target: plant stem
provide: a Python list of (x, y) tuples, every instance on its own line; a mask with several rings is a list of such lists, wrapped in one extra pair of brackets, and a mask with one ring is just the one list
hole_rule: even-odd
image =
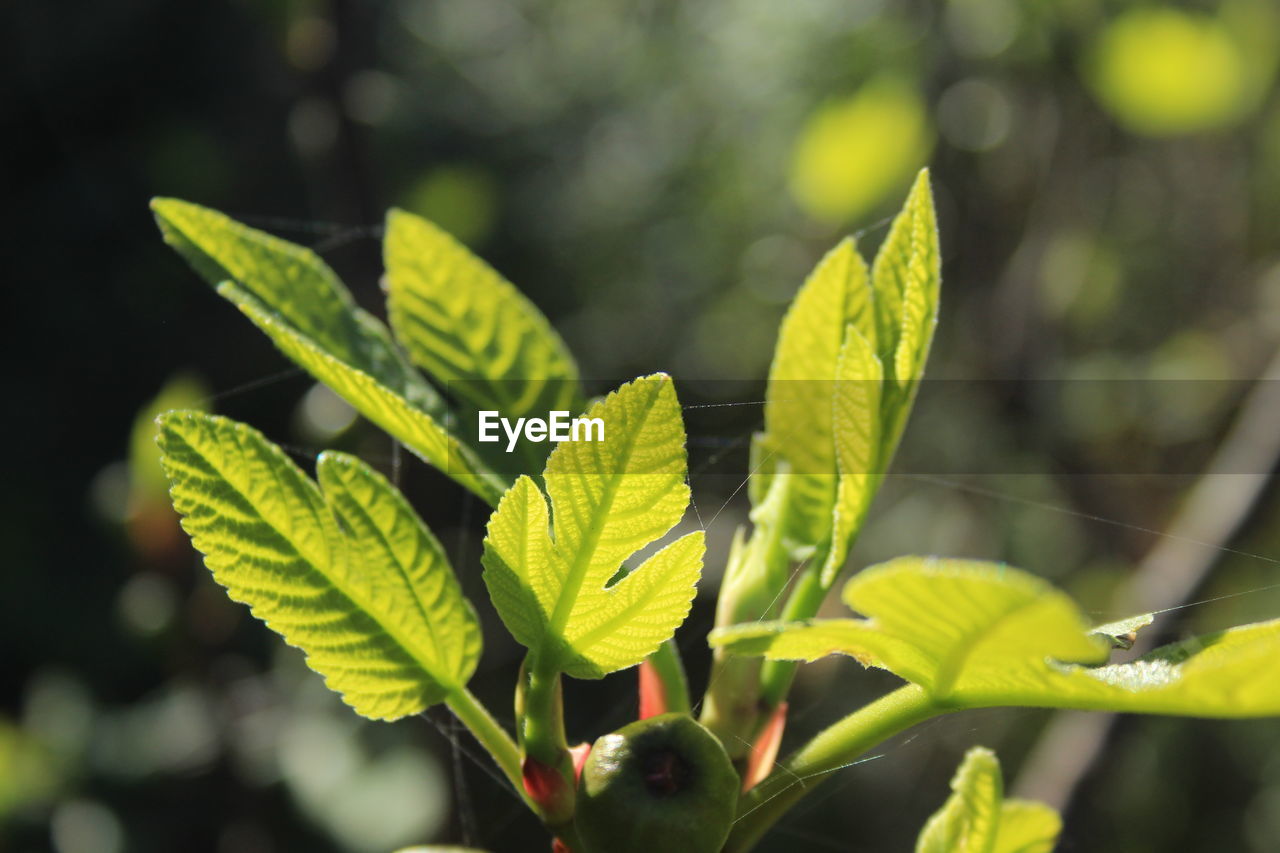
[[(781, 621), (800, 621), (815, 616), (828, 591), (821, 585), (820, 570), (821, 560), (816, 559), (800, 577), (793, 588), (781, 615)], [(798, 665), (796, 661), (766, 660), (761, 667), (761, 699), (765, 709), (765, 715), (785, 699), (794, 678)]]
[(688, 686), (683, 663), (674, 639), (670, 639), (663, 643), (648, 659), (663, 688), (667, 712), (678, 712), (689, 713), (691, 708)]
[(740, 799), (738, 816), (724, 848), (724, 853), (741, 853), (748, 850), (784, 813), (828, 775), (854, 762), (869, 749), (900, 732), (947, 710), (934, 704), (922, 689), (914, 685), (907, 685), (867, 705), (824, 730), (789, 758), (759, 785), (752, 789)]
[(521, 778), (521, 759), (519, 750), (510, 735), (500, 726), (487, 709), (470, 691), (463, 687), (446, 698), (445, 703), (490, 755), (519, 795), (527, 802)]
[(562, 764), (567, 752), (563, 721), (563, 709), (560, 678), (556, 667), (545, 665), (545, 656), (530, 653), (521, 674), (522, 683), (517, 705), (519, 741), (524, 753), (552, 767)]

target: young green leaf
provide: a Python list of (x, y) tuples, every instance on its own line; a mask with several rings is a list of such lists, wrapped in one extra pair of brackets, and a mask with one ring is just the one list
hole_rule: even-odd
[(853, 540), (861, 527), (882, 477), (880, 466), (881, 436), (882, 366), (869, 341), (852, 324), (847, 330), (837, 367), (833, 406), (833, 426), (838, 476), (834, 509), (832, 542), (822, 569), (821, 582), (824, 589), (831, 586), (844, 563)]
[(1006, 799), (1001, 807), (999, 832), (992, 853), (1052, 853), (1062, 829), (1062, 819), (1054, 809), (1042, 803), (1017, 799)]
[[(837, 486), (833, 402), (838, 365), (849, 325), (854, 327), (866, 341), (875, 341), (872, 301), (867, 269), (852, 239), (846, 239), (824, 257), (803, 285), (782, 322), (778, 342), (770, 372), (764, 410), (765, 442), (777, 460), (789, 463), (791, 479), (785, 536), (798, 557), (803, 557), (830, 541)], [(752, 492), (759, 499), (767, 492), (768, 471), (766, 467)]]
[(928, 170), (922, 170), (873, 263), (871, 275), (874, 300), (877, 351), (885, 367), (886, 377), (893, 380), (885, 399), (884, 457), (888, 459), (899, 439), (917, 387), (924, 370), (937, 321), (941, 278), (939, 240)]
[[(655, 375), (630, 382), (592, 406), (585, 416), (604, 420), (605, 441), (560, 442), (550, 456), (544, 476), (547, 494), (525, 475), (506, 493), (489, 522), (483, 559), (485, 581), (504, 624), (544, 667), (580, 678), (596, 678), (640, 662), (673, 634), (688, 613), (701, 568), (704, 543), (701, 531), (676, 539), (619, 581), (609, 584), (624, 560), (667, 533), (682, 517), (690, 500), (686, 477), (685, 435), (679, 405), (669, 376)], [(549, 520), (547, 497), (553, 512)]]
[(414, 362), (479, 409), (496, 409), (511, 418), (554, 410), (580, 411), (582, 406), (577, 367), (560, 337), (534, 305), (495, 271), (431, 221), (394, 209), (388, 213), (384, 251), (387, 277), (389, 317), (394, 331)]
[(372, 376), (327, 352), (266, 308), (260, 301), (231, 281), (218, 286), (218, 292), (234, 304), (290, 358), (345, 399), (359, 412), (400, 441), (423, 460), (436, 467), (494, 507), (503, 490), (504, 482), (475, 457), (474, 453), (430, 416)]
[(844, 241), (824, 259), (803, 286), (782, 323), (766, 396), (765, 432), (753, 442), (752, 501), (760, 504), (780, 464), (789, 464), (794, 482), (784, 521), (786, 538), (796, 560), (817, 553), (823, 561), (817, 566), (823, 591), (834, 581), (863, 522), (884, 470), (892, 458), (924, 369), (936, 321), (940, 281), (938, 238), (928, 172), (921, 171), (869, 273), (851, 240)]
[(395, 719), (418, 712), (461, 691), (474, 670), (482, 641), (475, 613), (464, 598), (441, 547), (398, 492), (383, 477), (352, 456), (323, 453), (317, 465), (320, 488), (257, 431), (228, 419), (194, 412), (175, 411), (159, 417), (159, 441), (175, 507), (210, 570), (232, 599), (249, 605), (257, 618), (306, 653), (308, 664), (361, 715), (377, 719)]
[(443, 401), (403, 358), (382, 322), (358, 307), (335, 273), (313, 251), (242, 224), (217, 211), (177, 199), (156, 198), (151, 205), (164, 239), (214, 287), (229, 279), (251, 294), (283, 323), (338, 360), (368, 374), (430, 415), (444, 416)]
[(916, 853), (992, 853), (999, 830), (1003, 785), (1001, 769), (994, 753), (982, 747), (974, 747), (969, 750), (951, 782), (952, 794), (943, 807), (928, 820), (917, 841)]
[(981, 746), (969, 750), (951, 782), (952, 794), (942, 808), (929, 819), (917, 840), (916, 853), (1050, 853), (1061, 829), (1061, 819), (1054, 810), (1043, 804), (1031, 801), (1002, 799), (1003, 781), (1000, 766), (993, 752)]
[(858, 574), (844, 589), (845, 602), (869, 618), (733, 626), (713, 632), (711, 644), (728, 646), (734, 652), (790, 660), (811, 660), (833, 653), (849, 654), (867, 665), (885, 668), (924, 688), (936, 703), (952, 708), (1016, 705), (1220, 717), (1247, 717), (1280, 714), (1280, 679), (1271, 677), (1280, 651), (1280, 620), (1249, 625), (1163, 647), (1131, 663), (1102, 666), (1112, 643), (1089, 630), (1078, 608), (1067, 597), (1032, 575), (1000, 565), (956, 560), (901, 558)]

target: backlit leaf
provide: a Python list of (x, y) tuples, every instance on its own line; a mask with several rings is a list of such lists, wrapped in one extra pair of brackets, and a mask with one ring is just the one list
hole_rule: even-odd
[(285, 324), (335, 358), (371, 376), (428, 413), (438, 416), (443, 415), (443, 403), (438, 395), (401, 356), (383, 323), (356, 305), (345, 285), (315, 252), (240, 223), (217, 211), (177, 199), (160, 198), (152, 200), (152, 208), (164, 238), (211, 286), (233, 280)]
[(265, 308), (260, 301), (231, 282), (224, 282), (217, 291), (234, 304), (292, 360), (335, 391), (363, 415), (400, 441), (423, 460), (436, 467), (492, 505), (496, 504), (505, 484), (478, 459), (473, 452), (430, 416), (372, 376), (330, 354)]
[(917, 841), (916, 853), (992, 853), (999, 830), (1003, 792), (1003, 781), (1000, 767), (995, 755), (988, 749), (976, 747), (969, 750), (951, 782), (952, 795), (941, 809), (930, 818)]
[(762, 654), (775, 659), (811, 660), (833, 653), (849, 654), (867, 665), (885, 668), (924, 688), (939, 704), (952, 708), (1016, 705), (1220, 717), (1248, 717), (1280, 714), (1280, 620), (1248, 625), (1166, 646), (1130, 663), (1104, 665), (1111, 643), (1091, 631), (1077, 607), (1066, 596), (1027, 573), (996, 564), (907, 557), (866, 570), (850, 581), (843, 592), (848, 605), (869, 618), (730, 626), (713, 632), (712, 643), (742, 654)]
[[(867, 269), (852, 240), (846, 239), (824, 257), (801, 288), (783, 320), (770, 373), (764, 413), (765, 438), (759, 440), (770, 449), (769, 471), (782, 462), (788, 463), (790, 482), (785, 537), (801, 557), (830, 541), (837, 487), (833, 404), (838, 366), (849, 325), (855, 327), (868, 342), (875, 339), (874, 317)], [(758, 497), (767, 492), (763, 477), (753, 493)]]
[(1001, 807), (999, 832), (992, 853), (1052, 853), (1062, 829), (1062, 819), (1054, 809), (1042, 803), (1017, 799), (1006, 799)]
[(824, 589), (832, 584), (844, 563), (853, 539), (860, 530), (882, 477), (881, 462), (881, 433), (882, 367), (870, 343), (854, 325), (847, 329), (837, 368), (833, 405), (833, 428), (838, 476), (834, 510), (832, 543), (822, 570), (821, 581)]
[(928, 173), (921, 171), (901, 211), (897, 216), (873, 263), (871, 275), (874, 293), (877, 334), (875, 342), (888, 381), (883, 405), (884, 429), (884, 459), (890, 458), (899, 439), (926, 363), (937, 321), (941, 278), (937, 225)]
[(579, 678), (595, 678), (638, 663), (671, 636), (688, 613), (700, 572), (704, 546), (702, 532), (687, 535), (665, 546), (620, 580), (609, 584), (625, 560), (663, 536), (681, 519), (689, 502), (683, 420), (671, 380), (662, 374), (629, 382), (589, 409), (585, 416), (604, 420), (605, 441), (561, 442), (552, 453), (545, 468), (546, 496), (530, 478), (523, 475), (505, 495), (489, 522), (483, 559), (485, 581), (501, 618), (517, 640), (535, 653), (544, 664)]
[(1050, 853), (1061, 830), (1061, 819), (1052, 808), (1037, 802), (1002, 798), (1003, 782), (1001, 770), (994, 753), (982, 746), (969, 749), (951, 782), (952, 794), (942, 808), (929, 819), (919, 837), (916, 848), (917, 853)]
[(387, 276), (389, 317), (396, 335), (414, 361), (476, 408), (497, 410), (512, 418), (556, 410), (581, 411), (577, 367), (560, 337), (534, 305), (480, 258), (431, 222), (404, 211), (392, 210), (388, 215), (384, 248)]
[(256, 430), (222, 417), (178, 411), (161, 416), (159, 441), (175, 507), (210, 571), (232, 599), (249, 605), (254, 615), (307, 655), (307, 663), (360, 714), (377, 719), (394, 719), (419, 712), (462, 688), (473, 673), (482, 643), (475, 614), (464, 598), (440, 545), (386, 479), (352, 456), (323, 453), (317, 464), (320, 488)]

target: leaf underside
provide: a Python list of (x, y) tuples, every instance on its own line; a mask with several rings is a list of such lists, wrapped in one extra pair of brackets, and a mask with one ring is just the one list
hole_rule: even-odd
[(444, 231), (428, 221), (402, 210), (389, 212), (384, 246), (390, 323), (413, 361), (476, 408), (497, 410), (511, 418), (557, 410), (580, 411), (583, 403), (578, 386), (578, 369), (562, 340), (540, 311), (510, 283)]
[(833, 584), (861, 527), (884, 470), (893, 455), (925, 366), (937, 316), (940, 276), (937, 230), (928, 174), (922, 170), (869, 271), (852, 240), (844, 240), (821, 261), (803, 285), (782, 322), (766, 395), (764, 432), (753, 442), (753, 475), (750, 493), (754, 506), (761, 506), (774, 476), (790, 477), (788, 504), (778, 518), (760, 518), (762, 522), (780, 526), (793, 559), (820, 558), (815, 568), (823, 589)]
[(1163, 647), (1130, 663), (1104, 665), (1112, 643), (1092, 631), (1074, 602), (1036, 577), (1002, 565), (968, 561), (905, 557), (865, 570), (849, 582), (844, 591), (845, 603), (868, 618), (732, 626), (713, 632), (711, 642), (742, 654), (761, 654), (774, 659), (813, 660), (831, 653), (849, 654), (867, 665), (887, 669), (925, 689), (938, 703), (949, 707), (1032, 706), (1219, 717), (1248, 717), (1280, 714), (1280, 678), (1275, 678), (1280, 652), (1280, 620), (1249, 625)]
[(308, 664), (360, 714), (374, 719), (394, 719), (419, 712), (462, 688), (474, 670), (482, 642), (476, 615), (463, 596), (442, 549), (396, 489), (363, 462), (345, 454), (327, 452), (318, 459), (318, 487), (281, 450), (248, 426), (217, 416), (178, 411), (161, 416), (159, 442), (174, 504), (207, 566), (232, 599), (249, 605), (254, 615), (306, 654)]
[(508, 482), (490, 469), (449, 431), (450, 415), (441, 397), (402, 355), (384, 324), (359, 307), (331, 269), (312, 251), (248, 227), (216, 211), (173, 199), (158, 199), (151, 203), (164, 238), (208, 281), (263, 331), (287, 357), (331, 388), (365, 416), (404, 443), (420, 458), (441, 470), (493, 506)]
[(501, 618), (513, 635), (545, 664), (578, 678), (594, 678), (639, 663), (672, 635), (688, 613), (701, 569), (704, 540), (700, 531), (675, 539), (621, 579), (609, 585), (624, 561), (669, 532), (681, 520), (689, 501), (683, 421), (671, 380), (662, 374), (631, 381), (591, 407), (585, 416), (604, 420), (605, 441), (561, 442), (551, 454), (545, 472), (546, 494), (528, 477), (521, 477), (501, 501), (488, 526), (483, 559), (485, 581)]
[(1061, 830), (1061, 819), (1055, 811), (1042, 803), (1003, 798), (1003, 780), (1001, 770), (994, 753), (982, 746), (969, 749), (951, 782), (952, 794), (942, 808), (929, 819), (918, 838), (915, 853), (1050, 853)]

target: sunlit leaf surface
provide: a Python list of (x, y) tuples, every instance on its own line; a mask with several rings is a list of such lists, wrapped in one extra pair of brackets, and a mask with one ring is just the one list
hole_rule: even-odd
[(175, 507), (207, 566), (232, 599), (249, 605), (254, 615), (307, 655), (307, 663), (360, 714), (375, 719), (394, 719), (421, 711), (464, 686), (474, 670), (482, 644), (476, 615), (463, 597), (443, 550), (396, 489), (359, 459), (340, 453), (324, 453), (317, 462), (319, 488), (277, 447), (252, 428), (218, 416), (178, 411), (161, 416), (159, 441)]

